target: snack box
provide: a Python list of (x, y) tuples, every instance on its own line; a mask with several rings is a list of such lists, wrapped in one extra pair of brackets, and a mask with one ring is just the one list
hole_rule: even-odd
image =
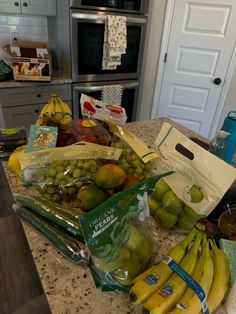
[(85, 119), (72, 120), (71, 124), (71, 132), (75, 142), (84, 141), (94, 143), (102, 145), (107, 145), (111, 142), (111, 138), (110, 134), (106, 130), (97, 120), (89, 118)]
[(51, 60), (48, 49), (47, 47), (31, 47), (13, 46), (7, 45), (3, 47), (4, 52), (5, 50), (11, 58), (14, 78), (15, 81), (20, 81), (24, 80), (31, 81), (51, 81)]

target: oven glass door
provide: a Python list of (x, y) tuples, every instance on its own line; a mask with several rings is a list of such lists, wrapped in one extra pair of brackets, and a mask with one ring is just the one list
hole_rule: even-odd
[(146, 17), (127, 17), (127, 46), (126, 53), (121, 56), (121, 65), (117, 66), (117, 70), (103, 70), (102, 67), (104, 32), (105, 21), (107, 17), (106, 15), (92, 15), (89, 13), (85, 13), (85, 14), (73, 12), (72, 15), (72, 36), (71, 40), (72, 48), (72, 69), (73, 81), (83, 82), (88, 80), (91, 81), (118, 79), (131, 79), (139, 77), (141, 68), (141, 63), (144, 45), (144, 34), (146, 22)]
[[(86, 94), (99, 100), (101, 100), (102, 87), (104, 83), (104, 85), (109, 85), (105, 82), (95, 83), (73, 84), (73, 119), (82, 118), (80, 106), (80, 98), (82, 93)], [(127, 117), (127, 122), (132, 122), (135, 118), (135, 105), (137, 102), (138, 93), (139, 85), (139, 81), (129, 81), (131, 82), (123, 81), (118, 82), (123, 85), (124, 89), (123, 90), (122, 99), (121, 103), (123, 108), (125, 108)], [(117, 82), (109, 82), (109, 84), (117, 84)]]

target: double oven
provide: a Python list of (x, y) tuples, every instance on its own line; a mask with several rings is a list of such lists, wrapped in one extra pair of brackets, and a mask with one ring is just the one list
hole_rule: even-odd
[[(70, 5), (70, 38), (71, 60), (71, 70), (73, 85), (73, 112), (74, 118), (81, 117), (80, 106), (80, 96), (82, 92), (101, 100), (102, 89), (104, 85), (121, 85), (123, 89), (121, 105), (126, 109), (127, 117), (127, 121), (131, 121), (135, 119), (137, 101), (140, 83), (140, 77), (143, 55), (146, 25), (147, 24), (148, 0), (71, 0)], [(121, 64), (114, 70), (103, 70), (102, 65), (104, 34), (104, 29), (108, 14), (126, 16), (127, 30), (127, 46), (126, 53), (121, 56)]]

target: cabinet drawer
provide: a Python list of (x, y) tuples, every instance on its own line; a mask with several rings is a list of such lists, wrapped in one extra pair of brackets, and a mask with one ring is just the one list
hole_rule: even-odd
[(32, 87), (15, 88), (1, 89), (1, 101), (2, 107), (6, 107), (19, 106), (31, 104), (43, 104), (47, 102), (52, 92), (56, 92), (63, 100), (67, 101), (71, 101), (71, 84), (64, 84), (60, 85), (52, 85)]

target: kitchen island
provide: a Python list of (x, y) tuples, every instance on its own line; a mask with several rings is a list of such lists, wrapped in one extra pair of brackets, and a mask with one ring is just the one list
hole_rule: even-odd
[[(55, 314), (72, 314), (76, 313), (85, 314), (102, 314), (107, 313), (109, 314), (142, 313), (142, 307), (130, 304), (127, 295), (121, 292), (101, 292), (101, 289), (96, 288), (89, 269), (77, 265), (71, 262), (59, 253), (48, 243), (46, 239), (33, 230), (33, 228), (22, 222), (23, 229), (25, 233), (31, 252), (38, 273), (52, 313)], [(127, 124), (127, 129), (135, 134), (143, 140), (147, 145), (152, 145), (161, 127), (163, 122), (169, 122), (183, 133), (189, 137), (196, 137), (201, 140), (205, 140), (201, 136), (167, 119), (164, 118), (145, 121), (138, 121)], [(172, 247), (180, 240), (181, 236), (173, 232), (161, 231), (157, 228), (156, 233), (156, 261), (160, 260), (168, 251)], [(35, 191), (31, 188), (23, 187), (18, 177), (13, 174), (7, 167), (6, 161), (3, 163), (10, 187), (13, 192), (17, 192), (34, 193)], [(226, 312), (221, 306), (216, 313), (222, 314)]]

